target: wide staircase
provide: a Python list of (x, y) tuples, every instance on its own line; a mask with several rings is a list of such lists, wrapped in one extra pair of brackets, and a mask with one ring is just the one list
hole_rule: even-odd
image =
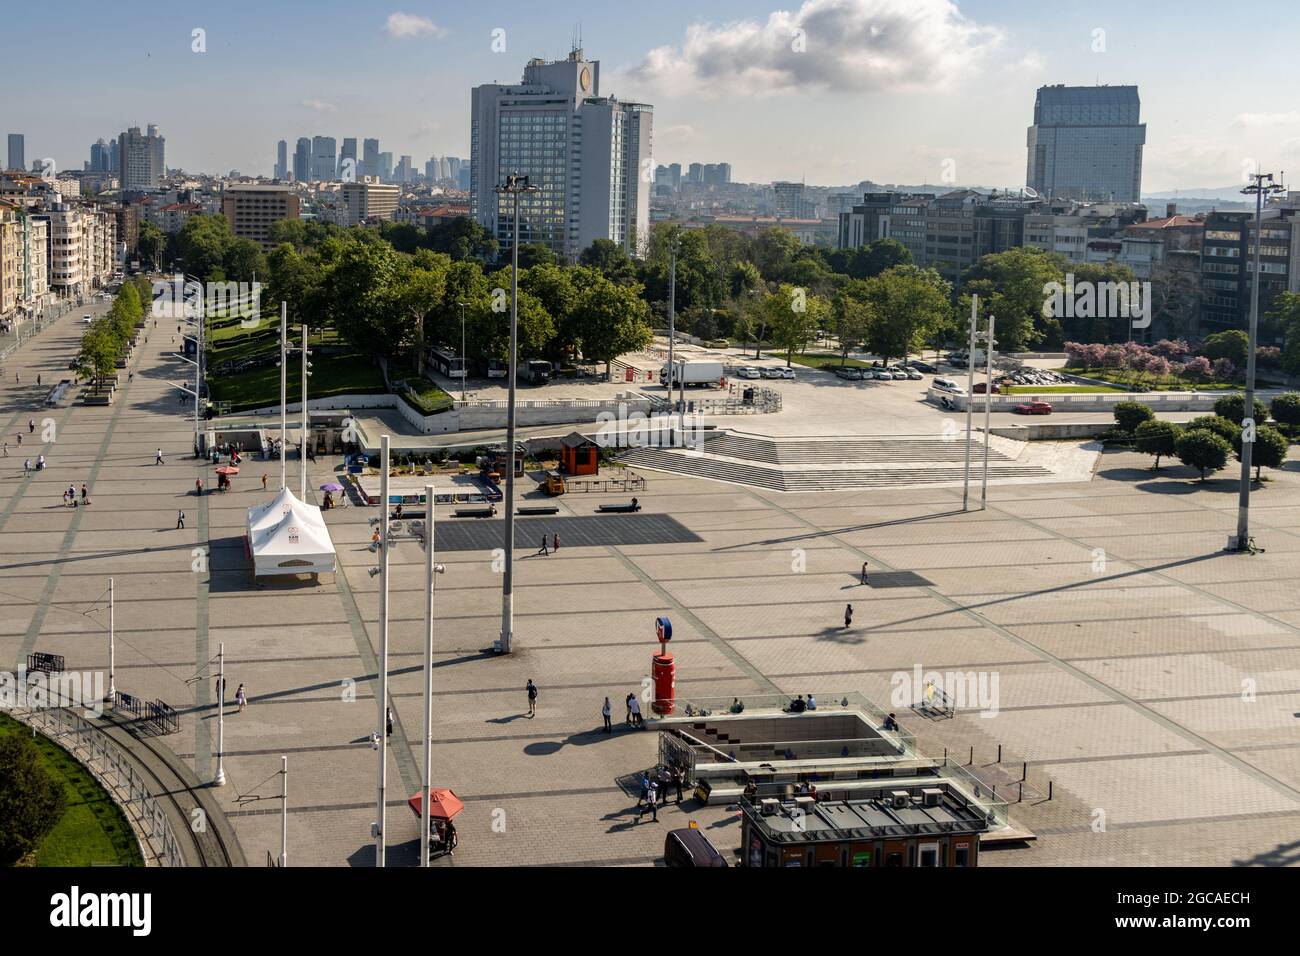
[[(965, 470), (965, 441), (926, 436), (891, 436), (848, 438), (805, 438), (775, 439), (722, 431), (709, 434), (698, 449), (641, 447), (628, 450), (620, 458), (629, 465), (682, 475), (732, 482), (776, 491), (811, 491), (953, 483), (962, 481)], [(1025, 446), (1009, 440), (995, 440), (988, 450), (990, 480), (1053, 478), (1053, 473), (1041, 465), (1020, 463), (1015, 457)], [(973, 475), (980, 474), (985, 448), (978, 438), (972, 449)]]

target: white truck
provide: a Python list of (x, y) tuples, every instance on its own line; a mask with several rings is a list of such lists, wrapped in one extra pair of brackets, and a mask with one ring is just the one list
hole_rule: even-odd
[[(675, 369), (670, 381), (674, 388), (683, 383), (687, 386), (720, 386), (725, 374), (723, 362), (707, 360), (674, 361)], [(665, 362), (660, 371), (661, 382), (669, 382), (669, 364)]]

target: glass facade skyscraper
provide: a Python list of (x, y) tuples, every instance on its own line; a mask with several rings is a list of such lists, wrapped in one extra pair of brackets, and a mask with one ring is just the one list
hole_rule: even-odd
[(1140, 202), (1145, 125), (1139, 122), (1140, 104), (1137, 86), (1070, 87), (1059, 85), (1039, 88), (1035, 102), (1034, 123), (1028, 130), (1026, 184), (1045, 198), (1125, 202)]

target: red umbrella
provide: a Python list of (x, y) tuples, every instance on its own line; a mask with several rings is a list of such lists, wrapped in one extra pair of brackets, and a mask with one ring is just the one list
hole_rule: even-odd
[[(449, 820), (460, 814), (464, 808), (463, 802), (451, 789), (433, 787), (430, 791), (430, 817), (434, 819)], [(417, 818), (422, 816), (422, 802), (423, 790), (409, 797), (408, 804)]]
[(232, 466), (222, 466), (215, 469), (215, 473), (219, 475), (239, 475), (239, 468)]

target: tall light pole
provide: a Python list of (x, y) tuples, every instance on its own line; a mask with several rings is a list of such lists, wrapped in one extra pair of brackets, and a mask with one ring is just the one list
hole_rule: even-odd
[(114, 580), (110, 576), (109, 581), (109, 644), (108, 667), (108, 686), (105, 701), (112, 702), (115, 698), (115, 617)]
[(218, 726), (217, 749), (217, 768), (213, 783), (219, 787), (225, 785), (227, 781), (223, 765), (224, 743), (224, 695), (225, 689), (224, 666), (224, 643), (219, 643), (217, 692), (218, 696)]
[(989, 446), (991, 419), (993, 356), (995, 344), (994, 334), (995, 316), (991, 314), (989, 318), (987, 337), (985, 342), (986, 360), (986, 388), (984, 438), (983, 472), (981, 487), (981, 511), (987, 508), (987, 495), (989, 460)]
[(969, 494), (972, 448), (974, 364), (978, 302), (978, 296), (973, 294), (971, 298), (971, 312), (968, 353), (968, 386), (966, 400), (966, 424), (965, 465), (963, 491), (963, 512), (969, 509)]
[(1252, 548), (1250, 540), (1249, 517), (1253, 447), (1256, 426), (1254, 409), (1256, 376), (1256, 360), (1259, 302), (1261, 278), (1262, 216), (1264, 196), (1285, 192), (1285, 187), (1275, 183), (1272, 173), (1255, 173), (1250, 176), (1252, 183), (1241, 191), (1245, 194), (1254, 194), (1256, 201), (1254, 240), (1253, 271), (1251, 286), (1246, 385), (1243, 407), (1243, 433), (1241, 447), (1241, 473), (1235, 551), (1250, 552)]
[(513, 630), (514, 491), (516, 452), (515, 437), (516, 425), (517, 359), (517, 306), (518, 254), (520, 234), (519, 214), (520, 196), (525, 193), (538, 192), (540, 187), (530, 184), (529, 177), (514, 174), (507, 176), (505, 183), (494, 190), (498, 195), (512, 196), (513, 241), (512, 249), (511, 307), (508, 372), (507, 447), (508, 461), (504, 502), (504, 548), (505, 552), (501, 627), (497, 653), (508, 654), (512, 652)]
[(462, 333), (461, 342), (461, 356), (462, 402), (466, 402), (467, 361), (466, 352), (465, 323), (465, 310), (467, 303), (461, 301), (457, 303), (460, 308), (461, 326)]
[(280, 486), (283, 491), (287, 486), (286, 454), (287, 448), (287, 303), (282, 300), (281, 315), (280, 340), (280, 408), (281, 412), (279, 437), (280, 443)]
[(287, 756), (282, 756), (282, 768), (281, 775), (282, 779), (281, 810), (281, 849), (278, 866), (283, 867), (287, 866), (287, 837), (288, 809), (287, 778), (288, 774), (287, 767)]
[(435, 574), (444, 573), (445, 567), (436, 563), (435, 528), (435, 488), (431, 484), (425, 486), (426, 511), (425, 532), (426, 566), (425, 619), (424, 689), (423, 696), (423, 762), (424, 772), (421, 820), (422, 827), (421, 842), (421, 867), (430, 866), (429, 845), (432, 777), (431, 766), (432, 678), (433, 626)]
[(670, 278), (668, 304), (669, 342), (668, 360), (669, 380), (667, 384), (668, 397), (671, 404), (673, 398), (672, 394), (673, 378), (678, 372), (674, 360), (675, 334), (675, 278), (677, 257), (679, 248), (679, 238), (675, 231), (671, 238), (670, 253)]
[(378, 758), (376, 852), (376, 866), (385, 867), (387, 739), (388, 681), (388, 638), (389, 610), (388, 606), (389, 504), (390, 440), (389, 435), (381, 435), (380, 553), (379, 558), (380, 577), (379, 610), (380, 647), (378, 702)]
[(300, 500), (306, 501), (307, 491), (307, 459), (309, 443), (311, 439), (310, 432), (308, 401), (308, 379), (311, 374), (310, 352), (308, 348), (308, 325), (302, 324), (301, 408), (302, 412), (302, 426), (300, 456)]

